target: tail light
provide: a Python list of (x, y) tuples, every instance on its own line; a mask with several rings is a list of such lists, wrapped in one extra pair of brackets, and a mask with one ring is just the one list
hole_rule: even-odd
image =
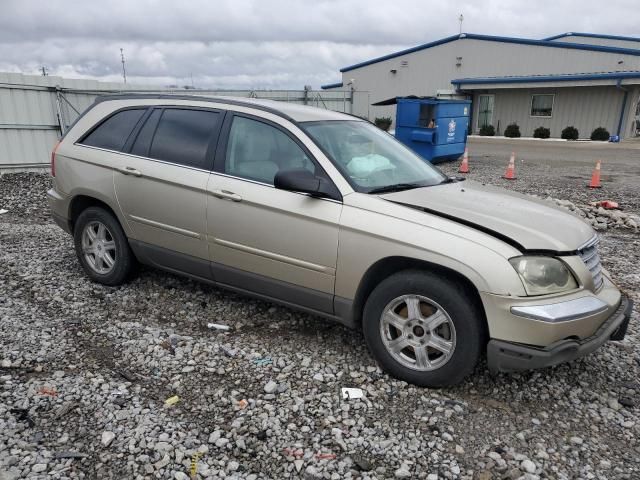
[(55, 178), (55, 158), (56, 152), (60, 144), (59, 140), (55, 145), (51, 153), (51, 176)]

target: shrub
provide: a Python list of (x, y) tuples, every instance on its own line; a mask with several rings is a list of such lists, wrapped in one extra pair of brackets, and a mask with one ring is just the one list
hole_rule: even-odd
[(507, 126), (505, 130), (504, 135), (506, 137), (513, 138), (517, 138), (521, 137), (521, 135), (519, 127), (516, 123), (512, 123)]
[(379, 128), (383, 130), (388, 131), (391, 125), (392, 121), (391, 117), (376, 117), (374, 121), (374, 124)]
[(550, 138), (550, 129), (542, 126), (540, 126), (534, 130), (533, 137), (536, 138), (545, 139)]
[(591, 134), (591, 140), (600, 141), (608, 141), (610, 137), (610, 133), (603, 127), (596, 127)]
[(562, 130), (561, 137), (562, 139), (571, 140), (576, 140), (579, 138), (579, 134), (578, 130), (574, 127), (573, 126), (569, 126)]
[(483, 125), (480, 129), (479, 134), (482, 136), (495, 136), (495, 129), (493, 125)]

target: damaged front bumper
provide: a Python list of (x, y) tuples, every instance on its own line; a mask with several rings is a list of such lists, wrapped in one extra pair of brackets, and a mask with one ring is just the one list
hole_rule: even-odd
[(593, 352), (609, 340), (622, 340), (626, 333), (634, 303), (627, 297), (622, 294), (619, 306), (591, 336), (580, 340), (572, 339), (559, 340), (545, 347), (539, 347), (496, 339), (489, 341), (487, 348), (487, 356), (489, 369), (493, 371), (508, 372), (548, 367), (573, 360)]

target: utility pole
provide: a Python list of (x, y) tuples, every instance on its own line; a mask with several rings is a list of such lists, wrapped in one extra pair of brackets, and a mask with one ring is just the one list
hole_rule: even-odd
[(125, 84), (127, 83), (126, 79), (125, 60), (123, 50), (123, 48), (120, 48), (121, 55), (122, 71), (123, 79)]
[(42, 66), (41, 68), (42, 76), (47, 76), (48, 74), (45, 66)]
[(462, 34), (462, 27), (463, 21), (464, 19), (463, 14), (460, 14), (458, 19), (459, 21), (459, 34)]

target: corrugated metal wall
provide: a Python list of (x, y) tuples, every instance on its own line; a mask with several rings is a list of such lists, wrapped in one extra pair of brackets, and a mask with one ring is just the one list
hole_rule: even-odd
[(101, 94), (134, 91), (148, 93), (153, 92), (262, 98), (308, 105), (348, 113), (352, 112), (351, 93), (304, 90), (276, 90), (272, 91), (252, 90), (174, 90), (168, 89), (158, 90), (151, 86), (100, 82), (92, 80), (80, 80), (49, 76), (35, 76), (0, 72), (0, 171), (17, 170), (47, 166), (50, 152), (63, 131), (74, 121), (77, 116), (93, 102), (96, 96)]
[[(514, 122), (518, 124), (523, 137), (533, 137), (533, 132), (537, 127), (542, 126), (550, 129), (552, 137), (559, 138), (563, 129), (568, 126), (573, 126), (577, 128), (581, 138), (590, 138), (591, 132), (599, 126), (605, 127), (611, 134), (615, 134), (619, 123), (624, 93), (613, 86), (591, 87), (486, 90), (481, 93), (494, 95), (493, 125), (498, 130), (498, 134), (502, 135), (507, 125)], [(534, 117), (530, 116), (532, 94), (555, 94), (554, 99), (551, 118)], [(478, 133), (478, 96), (481, 94), (475, 93), (473, 106), (473, 132)]]

